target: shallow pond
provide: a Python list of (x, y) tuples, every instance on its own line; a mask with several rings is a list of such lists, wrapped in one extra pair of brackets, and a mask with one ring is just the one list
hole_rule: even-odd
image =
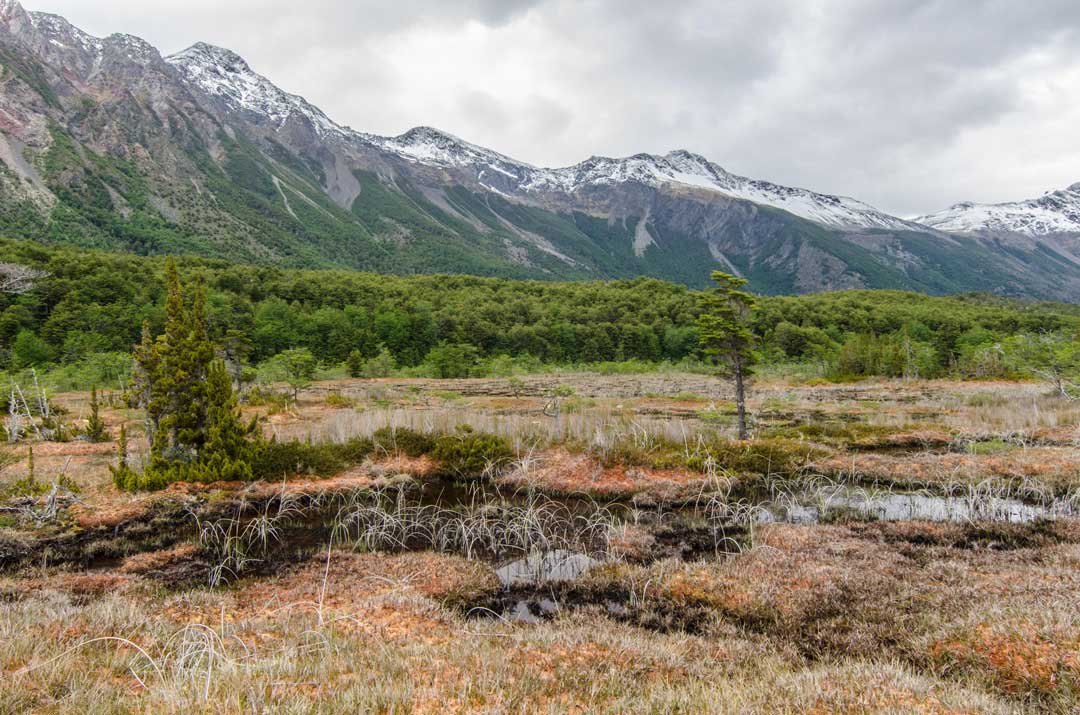
[(825, 492), (821, 491), (787, 495), (779, 499), (763, 502), (756, 518), (758, 523), (785, 523), (812, 524), (842, 516), (887, 521), (908, 521), (1028, 523), (1041, 519), (1076, 516), (1076, 505), (1065, 501), (1056, 501), (1043, 505), (1030, 504), (1017, 499), (983, 495), (965, 496), (946, 496), (921, 493), (897, 492), (876, 493), (853, 489), (839, 489)]

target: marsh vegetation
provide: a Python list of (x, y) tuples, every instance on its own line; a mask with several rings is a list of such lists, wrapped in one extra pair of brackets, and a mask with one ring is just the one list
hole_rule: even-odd
[(748, 397), (750, 440), (740, 441), (729, 385), (697, 374), (565, 375), (497, 380), (345, 379), (298, 388), (298, 399), (241, 406), (269, 444), (281, 449), (272, 479), (213, 483), (179, 482), (162, 491), (118, 491), (111, 475), (122, 427), (133, 470), (152, 460), (140, 412), (106, 394), (50, 394), (56, 412), (81, 426), (95, 398), (105, 442), (28, 439), (5, 449), (0, 537), (0, 634), (5, 642), (0, 704), (11, 712), (180, 712), (208, 708), (218, 711), (525, 712), (1074, 712), (1078, 695), (1080, 521), (1077, 405), (1037, 383), (885, 381), (807, 386), (763, 376)]

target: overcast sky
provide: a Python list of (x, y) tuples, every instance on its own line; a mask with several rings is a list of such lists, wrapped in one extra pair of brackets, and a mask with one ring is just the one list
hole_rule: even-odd
[(418, 124), (432, 125), (536, 165), (563, 166), (595, 155), (618, 156), (686, 147), (740, 174), (857, 198), (904, 216), (937, 210), (961, 200), (1002, 201), (1033, 197), (1080, 180), (1080, 3), (1075, 0), (760, 0), (394, 0), (22, 0), (26, 9), (54, 11), (96, 36), (120, 31), (144, 37), (168, 54), (201, 40), (233, 49), (282, 88), (305, 96), (337, 121), (363, 131), (394, 135)]

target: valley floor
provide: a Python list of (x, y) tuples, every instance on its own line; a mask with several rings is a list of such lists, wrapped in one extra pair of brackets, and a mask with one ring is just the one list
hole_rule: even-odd
[[(298, 474), (273, 484), (176, 484), (161, 492), (129, 494), (111, 485), (116, 443), (34, 441), (6, 448), (12, 460), (0, 473), (0, 713), (355, 713), (1076, 713), (1080, 701), (1080, 404), (1053, 398), (1041, 384), (892, 381), (813, 385), (764, 380), (752, 392), (753, 440), (735, 444), (728, 386), (697, 375), (551, 375), (508, 380), (355, 380), (314, 384), (293, 404), (274, 399), (246, 407), (278, 441), (343, 442), (390, 426), (400, 433), (462, 434), (462, 426), (507, 440), (514, 459), (466, 479), (450, 479), (433, 457), (384, 439), (370, 458), (335, 474)], [(103, 414), (114, 437), (122, 421), (137, 436), (142, 416), (115, 401)], [(86, 415), (87, 394), (56, 397), (73, 425)], [(36, 481), (57, 488), (26, 490), (31, 444)]]

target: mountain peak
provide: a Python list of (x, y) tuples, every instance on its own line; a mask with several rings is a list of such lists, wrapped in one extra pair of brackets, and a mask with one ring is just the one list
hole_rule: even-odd
[(299, 117), (308, 121), (320, 137), (330, 133), (343, 134), (347, 131), (333, 122), (320, 110), (301, 97), (284, 91), (263, 76), (255, 72), (243, 58), (233, 51), (203, 42), (199, 42), (164, 59), (177, 69), (186, 80), (231, 109), (262, 117), (280, 127), (293, 117)]
[(367, 137), (385, 151), (391, 152), (416, 163), (427, 164), (448, 168), (452, 167), (461, 168), (482, 165), (519, 178), (525, 169), (532, 168), (527, 164), (516, 161), (496, 152), (468, 142), (452, 134), (436, 128), (422, 125), (413, 128), (395, 137)]
[(169, 56), (167, 60), (173, 64), (189, 64), (199, 63), (217, 66), (227, 71), (236, 72), (251, 72), (250, 67), (242, 57), (231, 50), (204, 42), (197, 42), (186, 49)]
[(400, 139), (411, 138), (440, 137), (464, 143), (464, 141), (449, 133), (431, 126), (425, 125), (420, 125), (414, 127), (399, 135)]
[(668, 158), (693, 160), (705, 163), (709, 163), (707, 159), (703, 156), (687, 149), (677, 149), (669, 152), (666, 156)]
[(1035, 237), (1066, 233), (1080, 232), (1080, 181), (1065, 188), (1047, 192), (1038, 198), (1021, 201), (991, 204), (981, 204), (968, 201), (955, 204), (946, 210), (916, 218), (915, 221), (945, 232), (976, 234), (1016, 234)]
[(157, 49), (144, 39), (133, 35), (122, 33), (115, 33), (104, 39), (104, 44), (122, 51), (132, 59), (160, 59), (160, 55)]

